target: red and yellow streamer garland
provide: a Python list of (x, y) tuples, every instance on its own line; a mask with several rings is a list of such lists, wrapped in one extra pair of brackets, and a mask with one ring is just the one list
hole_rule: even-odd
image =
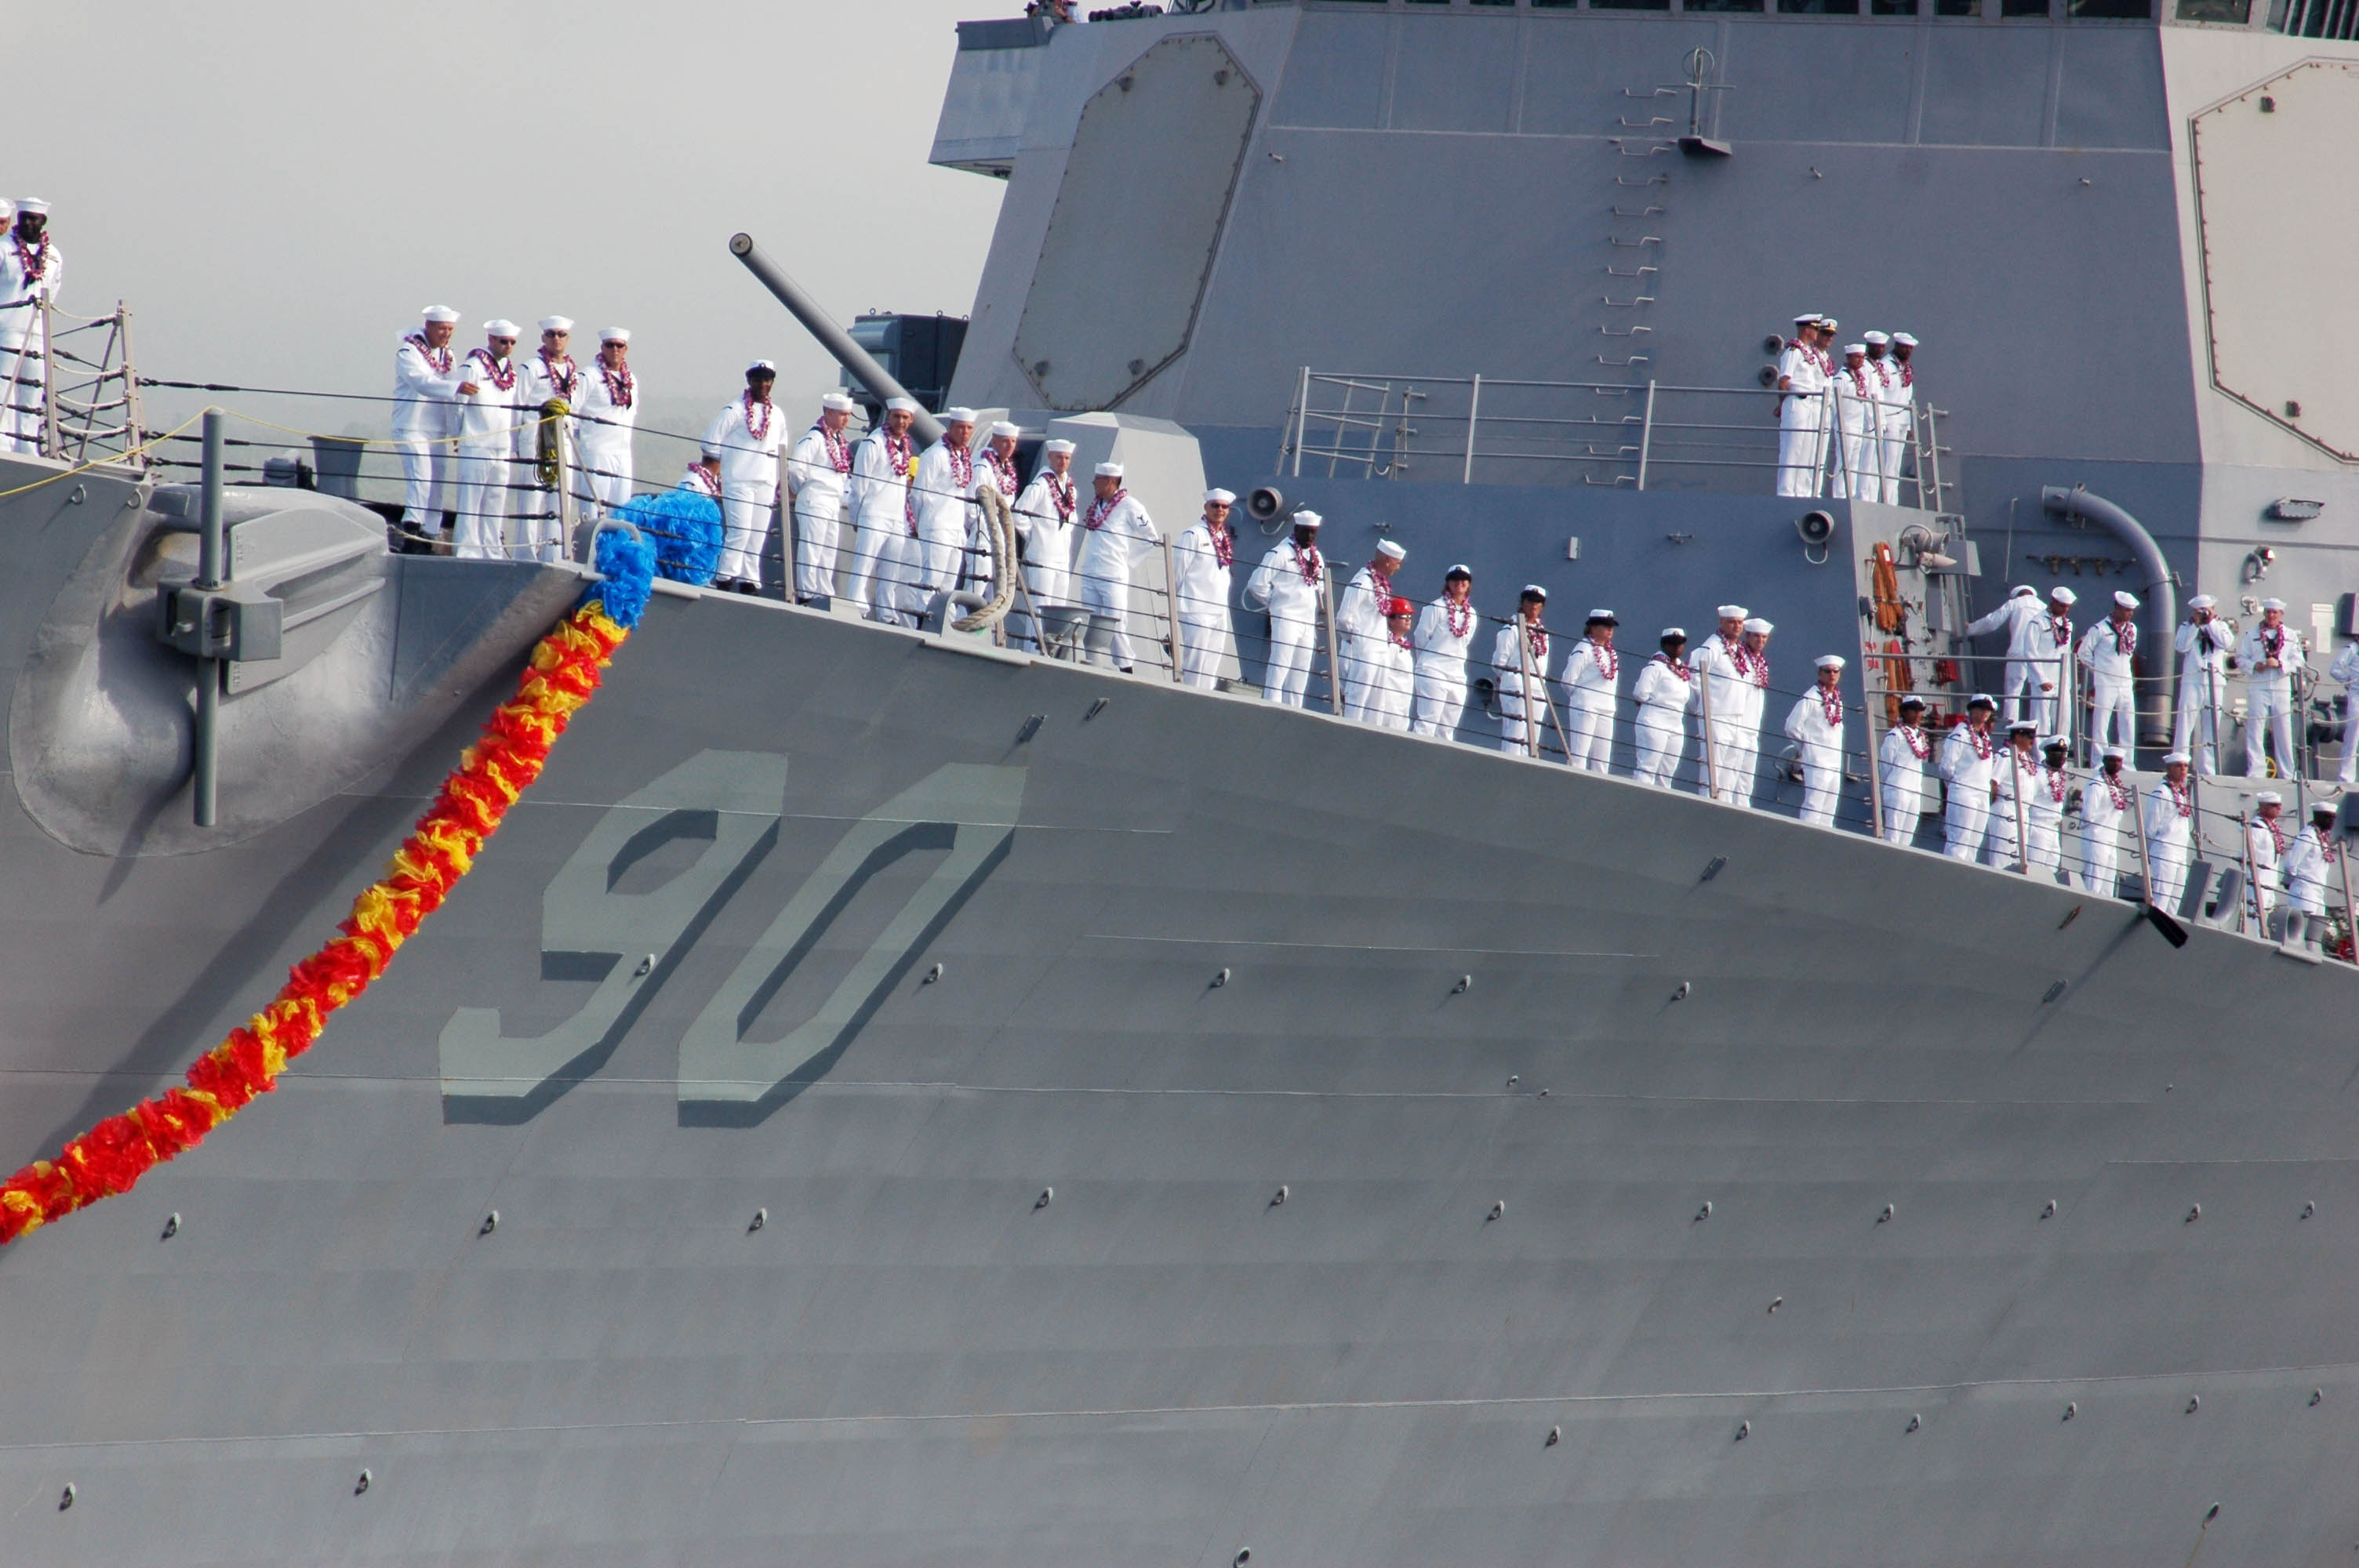
[(37, 1160), (0, 1184), (0, 1245), (105, 1197), (127, 1193), (152, 1166), (186, 1152), (275, 1084), (288, 1064), (315, 1044), (329, 1015), (361, 995), (384, 973), (395, 952), (443, 902), (516, 801), (541, 773), (552, 744), (601, 684), (601, 671), (630, 633), (594, 597), (575, 610), (535, 647), (516, 697), (495, 710), (389, 864), (386, 874), (359, 893), (337, 936), (291, 968), (288, 980), (271, 1002), (190, 1067), (180, 1086), (101, 1122), (66, 1144), (57, 1161)]

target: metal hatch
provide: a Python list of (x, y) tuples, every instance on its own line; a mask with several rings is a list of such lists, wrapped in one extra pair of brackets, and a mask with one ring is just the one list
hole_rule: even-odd
[(1182, 352), (1189, 341), (1261, 97), (1259, 90), (1217, 38), (1192, 36), (1163, 39), (1095, 94), (1082, 113), (1013, 349), (1020, 368), (1049, 409), (1111, 409)]

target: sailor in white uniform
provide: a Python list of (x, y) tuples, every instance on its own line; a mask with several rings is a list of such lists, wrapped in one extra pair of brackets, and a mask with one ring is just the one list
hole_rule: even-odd
[(1233, 653), (1229, 608), (1235, 540), (1228, 524), (1235, 498), (1231, 491), (1216, 487), (1204, 492), (1202, 516), (1180, 533), (1172, 548), (1181, 643), (1181, 676), (1187, 685), (1212, 690)]
[(630, 330), (612, 326), (601, 332), (599, 355), (581, 378), (579, 397), (575, 404), (583, 499), (609, 516), (631, 500), (634, 477), (633, 438), (640, 395), (628, 362)]
[(1688, 718), (1697, 702), (1695, 676), (1684, 660), (1686, 635), (1682, 627), (1666, 627), (1661, 633), (1658, 651), (1640, 667), (1633, 690), (1636, 707), (1635, 730), (1636, 761), (1634, 778), (1659, 788), (1670, 788), (1685, 751)]
[[(564, 404), (569, 416), (579, 394), (581, 371), (568, 351), (573, 323), (570, 318), (551, 317), (539, 319), (540, 345), (535, 353), (520, 360), (518, 456), (535, 460), (551, 420), (545, 410), (551, 402)], [(552, 563), (564, 557), (566, 542), (558, 495), (552, 489), (540, 486), (537, 469), (528, 461), (517, 467), (518, 481), (537, 487), (515, 492), (518, 499), (515, 523), (517, 556)], [(573, 421), (568, 417), (553, 420), (559, 440), (573, 440)]]
[(2000, 747), (1991, 730), (1997, 709), (1995, 699), (1986, 694), (1975, 694), (1968, 702), (1966, 721), (1952, 728), (1943, 743), (1937, 769), (1946, 786), (1944, 854), (1952, 859), (1971, 862), (1978, 859), (1987, 834)]
[(2265, 738), (2274, 748), (2277, 776), (2290, 778), (2299, 770), (2293, 744), (2293, 670), (2306, 665), (2306, 653), (2300, 633), (2285, 623), (2285, 602), (2274, 598), (2261, 600), (2262, 621), (2246, 631), (2236, 651), (2237, 665), (2246, 678), (2245, 774), (2249, 777), (2264, 776)]
[(908, 555), (903, 609), (921, 618), (931, 615), (934, 597), (955, 590), (964, 575), (976, 466), (971, 445), (975, 418), (973, 409), (956, 406), (944, 411), (942, 438), (920, 455), (909, 494), (916, 522), (916, 536)]
[(1832, 827), (1843, 779), (1843, 747), (1845, 705), (1840, 690), (1840, 678), (1846, 661), (1840, 655), (1825, 654), (1816, 661), (1815, 687), (1795, 702), (1784, 723), (1784, 733), (1798, 743), (1804, 791), (1799, 814), (1801, 821)]
[(2254, 921), (2256, 932), (2269, 932), (2272, 912), (2277, 908), (2282, 892), (2284, 873), (2281, 868), (2291, 846), (2281, 820), (2283, 806), (2282, 796), (2274, 791), (2261, 791), (2253, 795), (2254, 810), (2245, 827), (2245, 849), (2250, 883), (2246, 898), (2246, 912)]
[[(2285, 856), (2285, 871), (2288, 901), (2292, 910), (2309, 918), (2308, 925), (2322, 926), (2326, 915), (2329, 878), (2337, 875), (2337, 859), (2342, 849), (2334, 838), (2335, 806), (2321, 801), (2311, 806), (2311, 821), (2296, 835)], [(2315, 945), (2313, 936), (2288, 931), (2288, 940), (2297, 937)]]
[(1248, 580), (1243, 597), (1247, 607), (1266, 611), (1269, 618), (1268, 649), (1263, 693), (1265, 699), (1301, 708), (1309, 676), (1323, 599), (1327, 567), (1315, 544), (1322, 518), (1316, 512), (1298, 511), (1291, 515), (1292, 532), (1289, 539), (1270, 549)]
[(1877, 485), (1876, 492), (1862, 496), (1888, 505), (1898, 504), (1902, 461), (1907, 441), (1909, 408), (1900, 368), (1889, 352), (1890, 336), (1879, 330), (1863, 333), (1871, 400), (1875, 403)]
[(1494, 638), (1491, 659), (1500, 713), (1500, 751), (1521, 754), (1537, 751), (1544, 720), (1541, 704), (1524, 700), (1527, 673), (1535, 694), (1546, 692), (1550, 639), (1542, 621), (1547, 597), (1545, 589), (1534, 583), (1521, 589), (1516, 614)]
[(2169, 912), (2176, 912), (2183, 896), (2194, 843), (2192, 794), (2188, 783), (2189, 759), (2185, 752), (2174, 752), (2166, 755), (2164, 777), (2152, 786), (2142, 802), (2142, 824), (2154, 885), (2148, 891), (2148, 903)]
[(1472, 570), (1462, 564), (1452, 566), (1445, 578), (1442, 594), (1419, 611), (1413, 634), (1416, 660), (1414, 732), (1452, 740), (1456, 737), (1467, 696), (1468, 663), (1478, 621), (1471, 604)]
[(851, 396), (832, 391), (822, 396), (820, 417), (795, 443), (784, 466), (795, 524), (795, 595), (797, 602), (806, 604), (834, 598), (840, 527), (852, 467), (852, 448), (844, 434), (856, 406)]
[(1741, 604), (1722, 604), (1716, 611), (1717, 629), (1698, 645), (1689, 661), (1697, 680), (1700, 723), (1710, 726), (1704, 750), (1709, 768), (1700, 770), (1698, 792), (1734, 805), (1749, 801), (1749, 784), (1741, 791), (1736, 765), (1737, 738), (1745, 706), (1736, 656), (1743, 645), (1744, 623), (1750, 612)]
[(2346, 786), (2359, 781), (2359, 640), (2344, 643), (2335, 655), (2329, 668), (2330, 678), (2343, 684), (2343, 739), (2338, 780)]
[[(1379, 600), (1375, 607), (1381, 640), (1364, 638), (1358, 656), (1362, 665), (1356, 677), (1345, 686), (1344, 717), (1377, 727), (1407, 729), (1408, 708), (1404, 699), (1398, 725), (1392, 723), (1391, 700), (1396, 652), (1408, 655), (1407, 645), (1393, 643), (1393, 603), (1408, 604), (1408, 600)], [(1400, 695), (1406, 700), (1413, 687), (1413, 659), (1404, 659)], [(1406, 639), (1408, 621), (1413, 617), (1413, 606), (1404, 609), (1402, 634)]]
[(721, 460), (717, 451), (701, 451), (699, 459), (687, 467), (680, 481), (680, 487), (711, 499), (718, 505), (723, 496), (721, 479)]
[(2046, 609), (2017, 622), (2010, 645), (2006, 678), (2013, 690), (2018, 664), (2025, 669), (2022, 688), (2029, 697), (2021, 716), (2034, 719), (2043, 733), (2070, 737), (2072, 721), (2074, 631), (2071, 611), (2078, 595), (2060, 583), (2050, 589)]
[(919, 407), (913, 400), (897, 395), (886, 401), (882, 420), (857, 445), (849, 486), (854, 528), (844, 596), (853, 602), (868, 606), (871, 620), (896, 625), (908, 621), (900, 604), (906, 546), (913, 541), (914, 514), (908, 488), (918, 459), (909, 431)]
[(1406, 732), (1409, 730), (1415, 681), (1415, 653), (1412, 641), (1416, 607), (1405, 598), (1394, 598), (1387, 605), (1386, 641), (1381, 653), (1371, 697), (1363, 713), (1364, 720), (1395, 731)]
[(767, 359), (756, 361), (745, 372), (746, 390), (720, 412), (705, 432), (703, 445), (721, 455), (724, 534), (715, 586), (749, 595), (759, 593), (761, 575), (760, 556), (768, 536), (777, 497), (780, 453), (785, 440), (785, 418), (770, 399), (776, 378), (776, 364)]
[(1970, 622), (1965, 632), (1968, 638), (1999, 633), (2009, 656), (2000, 691), (2003, 698), (2003, 716), (2008, 722), (2024, 716), (2025, 693), (2031, 683), (2031, 664), (2027, 660), (2019, 661), (2013, 656), (2021, 633), (2040, 616), (2037, 590), (2028, 585), (2018, 585), (2011, 589), (2008, 598), (1991, 612)]
[(2228, 622), (2217, 615), (2214, 596), (2200, 593), (2188, 600), (2191, 618), (2177, 626), (2173, 647), (2180, 658), (2173, 741), (2173, 748), (2189, 752), (2198, 776), (2218, 773), (2218, 717), (2229, 710), (2228, 671), (2234, 661), (2235, 633)]
[(1843, 347), (1843, 361), (1832, 376), (1834, 409), (1840, 436), (1839, 470), (1831, 493), (1836, 497), (1875, 501), (1881, 494), (1878, 384), (1867, 369), (1867, 344), (1855, 341)]
[(1774, 627), (1766, 618), (1750, 617), (1743, 624), (1743, 634), (1732, 655), (1738, 676), (1734, 687), (1741, 704), (1729, 749), (1737, 804), (1750, 808), (1757, 778), (1757, 759), (1770, 683), (1770, 667), (1767, 651)]
[(1094, 498), (1082, 511), (1075, 565), (1079, 601), (1089, 617), (1085, 654), (1103, 648), (1115, 666), (1127, 674), (1134, 669), (1132, 648), (1126, 633), (1129, 584), (1134, 565), (1162, 540), (1142, 503), (1124, 485), (1125, 467), (1116, 461), (1097, 464), (1093, 477)]
[(1886, 730), (1878, 747), (1883, 836), (1887, 842), (1903, 845), (1913, 844), (1924, 810), (1924, 768), (1933, 751), (1933, 741), (1921, 723), (1927, 707), (1922, 698), (1908, 695), (1899, 702), (1897, 723)]
[(2134, 662), (2138, 637), (2133, 617), (2141, 601), (2126, 591), (2115, 591), (2111, 617), (2092, 626), (2082, 637), (2078, 648), (2079, 662), (2090, 669), (2093, 711), (2088, 741), (2098, 746), (2119, 745), (2128, 752), (2136, 745)]
[(1363, 654), (1383, 664), (1386, 635), (1386, 609), (1396, 595), (1392, 584), (1393, 574), (1406, 556), (1405, 547), (1389, 538), (1379, 541), (1372, 559), (1351, 578), (1340, 598), (1335, 611), (1338, 656), (1342, 664), (1345, 710), (1350, 711), (1355, 703), (1355, 690), (1374, 679), (1375, 669), (1361, 669)]
[(445, 306), (427, 307), (420, 330), (403, 338), (397, 346), (391, 433), (405, 475), (405, 506), (400, 527), (413, 537), (425, 538), (440, 534), (443, 513), (453, 500), (451, 491), (454, 460), (450, 440), (454, 426), (454, 405), (461, 378), (451, 342), (460, 313)]
[(571, 318), (553, 316), (538, 320), (539, 346), (536, 352), (521, 362), (520, 367), (525, 379), (524, 407), (537, 411), (549, 401), (563, 401), (571, 411), (579, 397), (581, 371), (570, 352), (570, 340), (573, 323)]
[(2134, 781), (2122, 773), (2128, 755), (2123, 747), (2108, 747), (2104, 753), (2101, 768), (2082, 793), (2082, 841), (2081, 886), (2085, 891), (2109, 898), (2116, 896), (2118, 886), (2118, 859), (2121, 837), (2125, 822), (2135, 830), (2136, 800)]
[(486, 345), (471, 351), (459, 371), (454, 419), (457, 525), (454, 554), (462, 558), (505, 558), (508, 553), (508, 527), (513, 507), (511, 484), (523, 470), (515, 463), (520, 423), (523, 379), (513, 357), (519, 329), (504, 319), (485, 323)]
[(1014, 520), (1023, 561), (1026, 613), (1009, 616), (1011, 643), (1019, 647), (1041, 653), (1043, 631), (1059, 656), (1071, 657), (1077, 650), (1070, 636), (1072, 603), (1070, 593), (1072, 535), (1079, 514), (1077, 485), (1069, 474), (1075, 443), (1059, 438), (1043, 443), (1038, 469), (1016, 500)]
[(1567, 762), (1573, 767), (1599, 773), (1608, 773), (1616, 718), (1620, 654), (1613, 645), (1618, 621), (1610, 609), (1593, 608), (1585, 619), (1583, 637), (1568, 649), (1560, 677), (1567, 697), (1565, 716)]
[(46, 299), (53, 308), (62, 284), (63, 254), (46, 228), (50, 209), (45, 200), (28, 197), (13, 202), (13, 222), (0, 239), (0, 452), (38, 453), (40, 445), (47, 396), (47, 337), (39, 306)]
[(2067, 764), (2069, 743), (2063, 736), (2051, 734), (2041, 741), (2042, 761), (2028, 782), (2026, 797), (2028, 864), (2041, 872), (2045, 880), (2054, 881), (2062, 863), (2062, 817), (2074, 783)]
[(1782, 496), (1814, 496), (1818, 491), (1818, 470), (1823, 457), (1823, 403), (1832, 367), (1819, 347), (1820, 317), (1813, 313), (1795, 318), (1795, 334), (1777, 364), (1779, 428), (1777, 493)]
[(1022, 427), (1001, 420), (991, 427), (979, 456), (975, 472), (975, 493), (978, 503), (971, 512), (964, 581), (970, 589), (987, 596), (990, 592), (996, 552), (999, 546), (995, 534), (979, 503), (984, 488), (996, 490), (1012, 509), (1023, 488), (1016, 459)]
[(2028, 805), (2032, 784), (2038, 770), (2037, 726), (2031, 719), (2018, 719), (2007, 724), (2005, 743), (1993, 767), (1995, 786), (1985, 844), (1984, 863), (2001, 869), (2016, 870), (2022, 860), (2018, 842), (2018, 811), (2024, 814), (2023, 826), (2027, 828)]
[[(1912, 355), (1919, 341), (1908, 333), (1899, 332), (1891, 336), (1892, 395), (1886, 400), (1883, 429), (1886, 496), (1886, 503), (1897, 503), (1902, 467), (1912, 429), (1915, 399)], [(1923, 503), (1939, 509), (1940, 498), (1927, 493)]]

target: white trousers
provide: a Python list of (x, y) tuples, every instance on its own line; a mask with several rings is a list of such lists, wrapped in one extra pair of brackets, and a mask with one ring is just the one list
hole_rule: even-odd
[(403, 524), (414, 530), (430, 533), (439, 532), (450, 489), (451, 460), (450, 444), (423, 434), (397, 433), (395, 438), (404, 474), (405, 489)]
[[(0, 450), (37, 455), (44, 425), (46, 361), (42, 357), (40, 334), (37, 321), (33, 330), (26, 333), (22, 344), (0, 348)], [(0, 314), (14, 319), (34, 314), (32, 307), (25, 306)]]
[(834, 597), (840, 517), (840, 507), (828, 502), (807, 504), (799, 499), (795, 504), (796, 542), (795, 594), (799, 600)]
[(2176, 914), (2184, 895), (2189, 871), (2188, 846), (2148, 838), (2147, 855), (2151, 864), (2154, 886), (2149, 892), (2149, 902), (2169, 913)]
[(881, 548), (889, 542), (889, 535), (853, 522), (845, 525), (842, 535), (844, 584), (842, 596), (851, 603), (866, 609), (875, 605)]
[(1642, 708), (1634, 728), (1636, 752), (1634, 776), (1637, 781), (1662, 788), (1670, 788), (1684, 754), (1685, 733), (1683, 717), (1675, 714), (1665, 719), (1650, 719), (1649, 709)]
[(1597, 773), (1608, 773), (1614, 717), (1611, 706), (1591, 706), (1576, 697), (1564, 714), (1569, 764)]
[(1950, 858), (1971, 862), (1976, 859), (1988, 831), (1990, 806), (1986, 786), (1965, 788), (1952, 785), (1945, 809), (1945, 854)]
[(2346, 697), (2347, 712), (2344, 722), (2343, 745), (2338, 776), (2339, 782), (2347, 784), (2359, 781), (2359, 693)]
[(506, 486), (511, 467), (510, 449), (504, 439), (498, 446), (460, 444), (454, 454), (454, 509), (457, 514), (454, 554), (461, 558), (506, 558), (508, 553), (507, 524), (513, 509)]
[(1781, 405), (1779, 416), (1778, 474), (1777, 493), (1782, 496), (1814, 496), (1817, 492), (1817, 470), (1821, 452), (1821, 408), (1818, 399), (1788, 395)]
[(2118, 886), (2118, 830), (2109, 827), (2087, 831), (2084, 836), (2082, 858), (2082, 878), (2083, 890), (2107, 898), (2115, 897)]
[(2189, 752), (2198, 774), (2215, 774), (2218, 771), (2218, 718), (2229, 706), (2224, 671), (2182, 674), (2179, 686), (2173, 736), (2174, 749)]
[(2009, 660), (2004, 667), (2001, 707), (2005, 719), (2011, 721), (2024, 718), (2027, 697), (2035, 690), (2038, 683), (2034, 677), (2034, 666), (2029, 661)]
[(1468, 693), (1464, 683), (1421, 676), (1415, 684), (1413, 733), (1447, 739), (1455, 739)]
[(1839, 757), (1831, 756), (1822, 761), (1815, 755), (1821, 748), (1805, 747), (1802, 753), (1803, 794), (1799, 815), (1802, 821), (1832, 827), (1843, 778)]
[(748, 485), (745, 493), (732, 494), (724, 490), (723, 506), (724, 527), (716, 580), (742, 579), (759, 586), (761, 579), (760, 554), (768, 534), (776, 492), (765, 494)]
[(1921, 776), (1895, 778), (1887, 773), (1879, 784), (1883, 818), (1883, 837), (1886, 842), (1906, 845), (1913, 843), (1919, 827), (1923, 806), (1923, 784)]
[(2136, 724), (2134, 687), (2129, 680), (2099, 676), (2093, 681), (2093, 713), (2089, 741), (2095, 749), (2116, 745), (2134, 754)]
[(2051, 873), (2061, 866), (2060, 819), (2034, 812), (2027, 816), (2027, 859), (2032, 867), (2045, 869)]
[(1356, 718), (1379, 697), (1376, 687), (1379, 674), (1374, 664), (1354, 652), (1357, 639), (1344, 639), (1339, 643), (1338, 654), (1342, 668), (1342, 691), (1343, 712)]
[(631, 501), (633, 480), (633, 453), (627, 438), (612, 445), (599, 444), (585, 436), (578, 454), (579, 469), (582, 488), (589, 501), (609, 516)]
[(1837, 475), (1833, 493), (1836, 497), (1874, 501), (1880, 496), (1881, 481), (1875, 471), (1881, 445), (1870, 427), (1864, 424), (1854, 430), (1847, 424), (1841, 436), (1842, 471)]
[(1715, 719), (1711, 725), (1711, 780), (1700, 780), (1699, 790), (1724, 802), (1740, 805), (1750, 805), (1753, 758), (1745, 732), (1737, 720)]
[(554, 563), (564, 558), (563, 524), (560, 498), (554, 490), (535, 489), (511, 492), (516, 499), (516, 510), (512, 519), (513, 554), (518, 558)]
[(2298, 771), (2293, 745), (2292, 701), (2288, 682), (2255, 682), (2248, 684), (2245, 725), (2245, 775), (2256, 778), (2264, 774), (2264, 737), (2273, 739), (2279, 776), (2291, 779)]
[(1229, 628), (1225, 612), (1214, 611), (1205, 614), (1190, 614), (1184, 609), (1180, 620), (1181, 642), (1181, 676), (1185, 684), (1203, 689), (1215, 689), (1229, 638)]
[(1897, 414), (1880, 416), (1881, 475), (1879, 484), (1881, 502), (1886, 504), (1898, 504), (1902, 465), (1907, 446), (1908, 421), (1906, 410)]
[(2014, 802), (2002, 798), (1993, 802), (1989, 809), (1983, 863), (1999, 868), (2013, 869), (2017, 860), (2017, 825)]
[(1311, 665), (1314, 626), (1273, 615), (1263, 692), (1265, 699), (1301, 708)]

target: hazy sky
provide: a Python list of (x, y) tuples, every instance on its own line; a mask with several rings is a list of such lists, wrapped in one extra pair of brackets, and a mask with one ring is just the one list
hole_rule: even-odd
[(995, 220), (1001, 182), (926, 164), (960, 18), (1021, 13), (1019, 0), (696, 0), (689, 5), (601, 0), (408, 0), (361, 6), (245, 0), (71, 3), (6, 7), (8, 130), (0, 155), (0, 192), (47, 197), (68, 267), (62, 307), (91, 315), (129, 302), (141, 370), (158, 377), (374, 393), (388, 390), (394, 343), (429, 303), (462, 310), (462, 344), (480, 343), (484, 319), (573, 316), (579, 339), (614, 323), (634, 329), (633, 360), (657, 404), (691, 395), (718, 407), (756, 355), (780, 362), (782, 395), (801, 395), (832, 379), (831, 362), (725, 250), (731, 232), (744, 228), (842, 320), (869, 308), (967, 313)]

